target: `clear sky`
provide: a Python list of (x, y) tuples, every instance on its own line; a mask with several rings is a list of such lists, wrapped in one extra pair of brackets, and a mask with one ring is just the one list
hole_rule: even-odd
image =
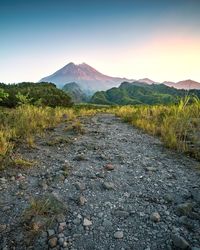
[(113, 76), (118, 76), (136, 79), (147, 77), (159, 82), (166, 80), (177, 81), (187, 79), (192, 79), (200, 82), (200, 0), (89, 0), (0, 0), (0, 82), (7, 82), (36, 81), (54, 72), (69, 62), (80, 63), (85, 62), (105, 74)]

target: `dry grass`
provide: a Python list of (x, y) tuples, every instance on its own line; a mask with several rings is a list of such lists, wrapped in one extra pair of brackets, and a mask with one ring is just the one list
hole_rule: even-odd
[(153, 135), (160, 136), (164, 142), (167, 147), (178, 150), (178, 151), (187, 153), (200, 160), (200, 102), (197, 98), (193, 98), (192, 103), (188, 103), (192, 100), (186, 98), (180, 102), (179, 105), (165, 106), (140, 106), (136, 107), (130, 106), (126, 106), (115, 108), (114, 113), (125, 121), (130, 123), (135, 126)]
[(15, 167), (22, 168), (29, 168), (34, 166), (35, 164), (36, 166), (37, 161), (34, 161), (26, 159), (21, 156), (18, 157), (13, 159), (12, 158), (12, 163)]
[[(90, 116), (94, 115), (99, 112), (105, 112), (105, 109), (96, 109), (87, 107), (73, 108), (62, 108), (38, 107), (31, 105), (22, 105), (14, 109), (0, 109), (0, 118), (2, 122), (0, 125), (0, 169), (5, 167), (5, 163), (8, 159), (12, 152), (15, 145), (19, 142), (25, 143), (30, 147), (35, 147), (35, 136), (38, 135), (43, 136), (47, 130), (56, 127), (60, 122), (64, 122), (72, 124), (68, 127), (78, 134), (83, 134), (85, 131), (82, 124), (78, 118), (85, 116)], [(58, 138), (48, 144), (54, 145), (60, 143), (66, 143), (65, 139), (61, 138)]]

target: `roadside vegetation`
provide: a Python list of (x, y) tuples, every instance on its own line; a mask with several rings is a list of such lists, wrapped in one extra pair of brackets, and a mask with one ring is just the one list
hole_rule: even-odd
[(61, 107), (52, 108), (50, 107), (40, 107), (28, 104), (23, 104), (14, 109), (0, 108), (0, 121), (1, 119), (0, 128), (0, 169), (5, 166), (10, 162), (12, 154), (15, 148), (18, 143), (25, 143), (29, 147), (35, 147), (35, 135), (43, 136), (47, 130), (51, 129), (55, 127), (62, 122), (66, 123), (67, 128), (69, 124), (69, 127), (77, 133), (84, 134), (84, 129), (81, 123), (80, 118), (81, 117), (94, 115), (98, 112), (105, 112), (105, 108), (97, 108), (95, 109), (82, 106), (81, 108), (75, 107), (77, 108), (67, 107), (69, 108)]
[(167, 147), (186, 153), (200, 160), (200, 99), (193, 97), (186, 97), (179, 102), (179, 104), (167, 106), (163, 105), (155, 106), (124, 106), (118, 107), (114, 109), (114, 113), (125, 121), (130, 123), (134, 126), (139, 128), (150, 134), (157, 136), (160, 136), (163, 141)]

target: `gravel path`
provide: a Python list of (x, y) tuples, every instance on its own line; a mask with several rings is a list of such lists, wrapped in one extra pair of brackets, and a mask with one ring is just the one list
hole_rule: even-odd
[[(64, 124), (49, 132), (47, 137), (37, 139), (37, 147), (33, 149), (19, 148), (18, 152), (27, 158), (37, 160), (37, 167), (28, 170), (12, 169), (2, 172), (0, 182), (0, 249), (42, 249), (107, 250), (134, 250), (191, 249), (196, 250), (200, 248), (200, 163), (192, 159), (165, 148), (159, 140), (142, 132), (123, 122), (112, 115), (103, 114), (90, 118), (83, 118), (85, 133), (81, 135), (71, 134), (64, 129)], [(23, 218), (25, 209), (29, 206), (31, 198), (51, 194), (66, 206), (68, 211), (58, 215), (56, 223), (31, 241), (24, 226)], [(59, 137), (64, 139), (58, 143), (50, 145), (49, 141)], [(65, 176), (68, 170), (69, 175)]]

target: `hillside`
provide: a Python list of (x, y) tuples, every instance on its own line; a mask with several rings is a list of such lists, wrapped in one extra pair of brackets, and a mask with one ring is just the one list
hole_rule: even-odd
[(39, 81), (51, 82), (55, 83), (59, 88), (61, 88), (68, 82), (75, 82), (83, 89), (85, 93), (93, 93), (98, 90), (105, 90), (115, 86), (117, 86), (123, 81), (128, 80), (124, 78), (113, 77), (105, 75), (101, 73), (87, 64), (85, 63), (79, 64), (77, 65), (73, 63), (69, 63), (51, 75), (43, 78)]
[(139, 104), (151, 104), (149, 105), (158, 104), (165, 104), (176, 103), (180, 97), (183, 97), (187, 95), (195, 95), (200, 97), (200, 91), (196, 90), (190, 90), (189, 92), (185, 90), (178, 90), (174, 88), (169, 87), (162, 84), (154, 84), (150, 85), (146, 83), (136, 82), (131, 83), (123, 82), (119, 88), (112, 88), (106, 91), (97, 92), (92, 96), (91, 101), (92, 103), (101, 104), (116, 104), (123, 105), (132, 104), (130, 105)]
[(88, 98), (84, 92), (82, 90), (78, 84), (74, 82), (70, 82), (72, 83), (68, 83), (63, 86), (62, 90), (68, 94), (72, 99), (72, 101), (78, 103), (82, 102), (86, 102), (88, 99)]
[(55, 85), (51, 83), (47, 83), (43, 82), (39, 84), (38, 83), (26, 82), (22, 82), (24, 83), (13, 84), (9, 84), (9, 85), (1, 83), (0, 84), (0, 89), (3, 89), (6, 94), (7, 92), (7, 97), (2, 100), (0, 100), (0, 106), (12, 107), (16, 107), (19, 103), (20, 102), (27, 102), (31, 104), (54, 107), (59, 106), (63, 106), (67, 107), (72, 105), (71, 99), (69, 95), (63, 91), (59, 89), (57, 89)]

